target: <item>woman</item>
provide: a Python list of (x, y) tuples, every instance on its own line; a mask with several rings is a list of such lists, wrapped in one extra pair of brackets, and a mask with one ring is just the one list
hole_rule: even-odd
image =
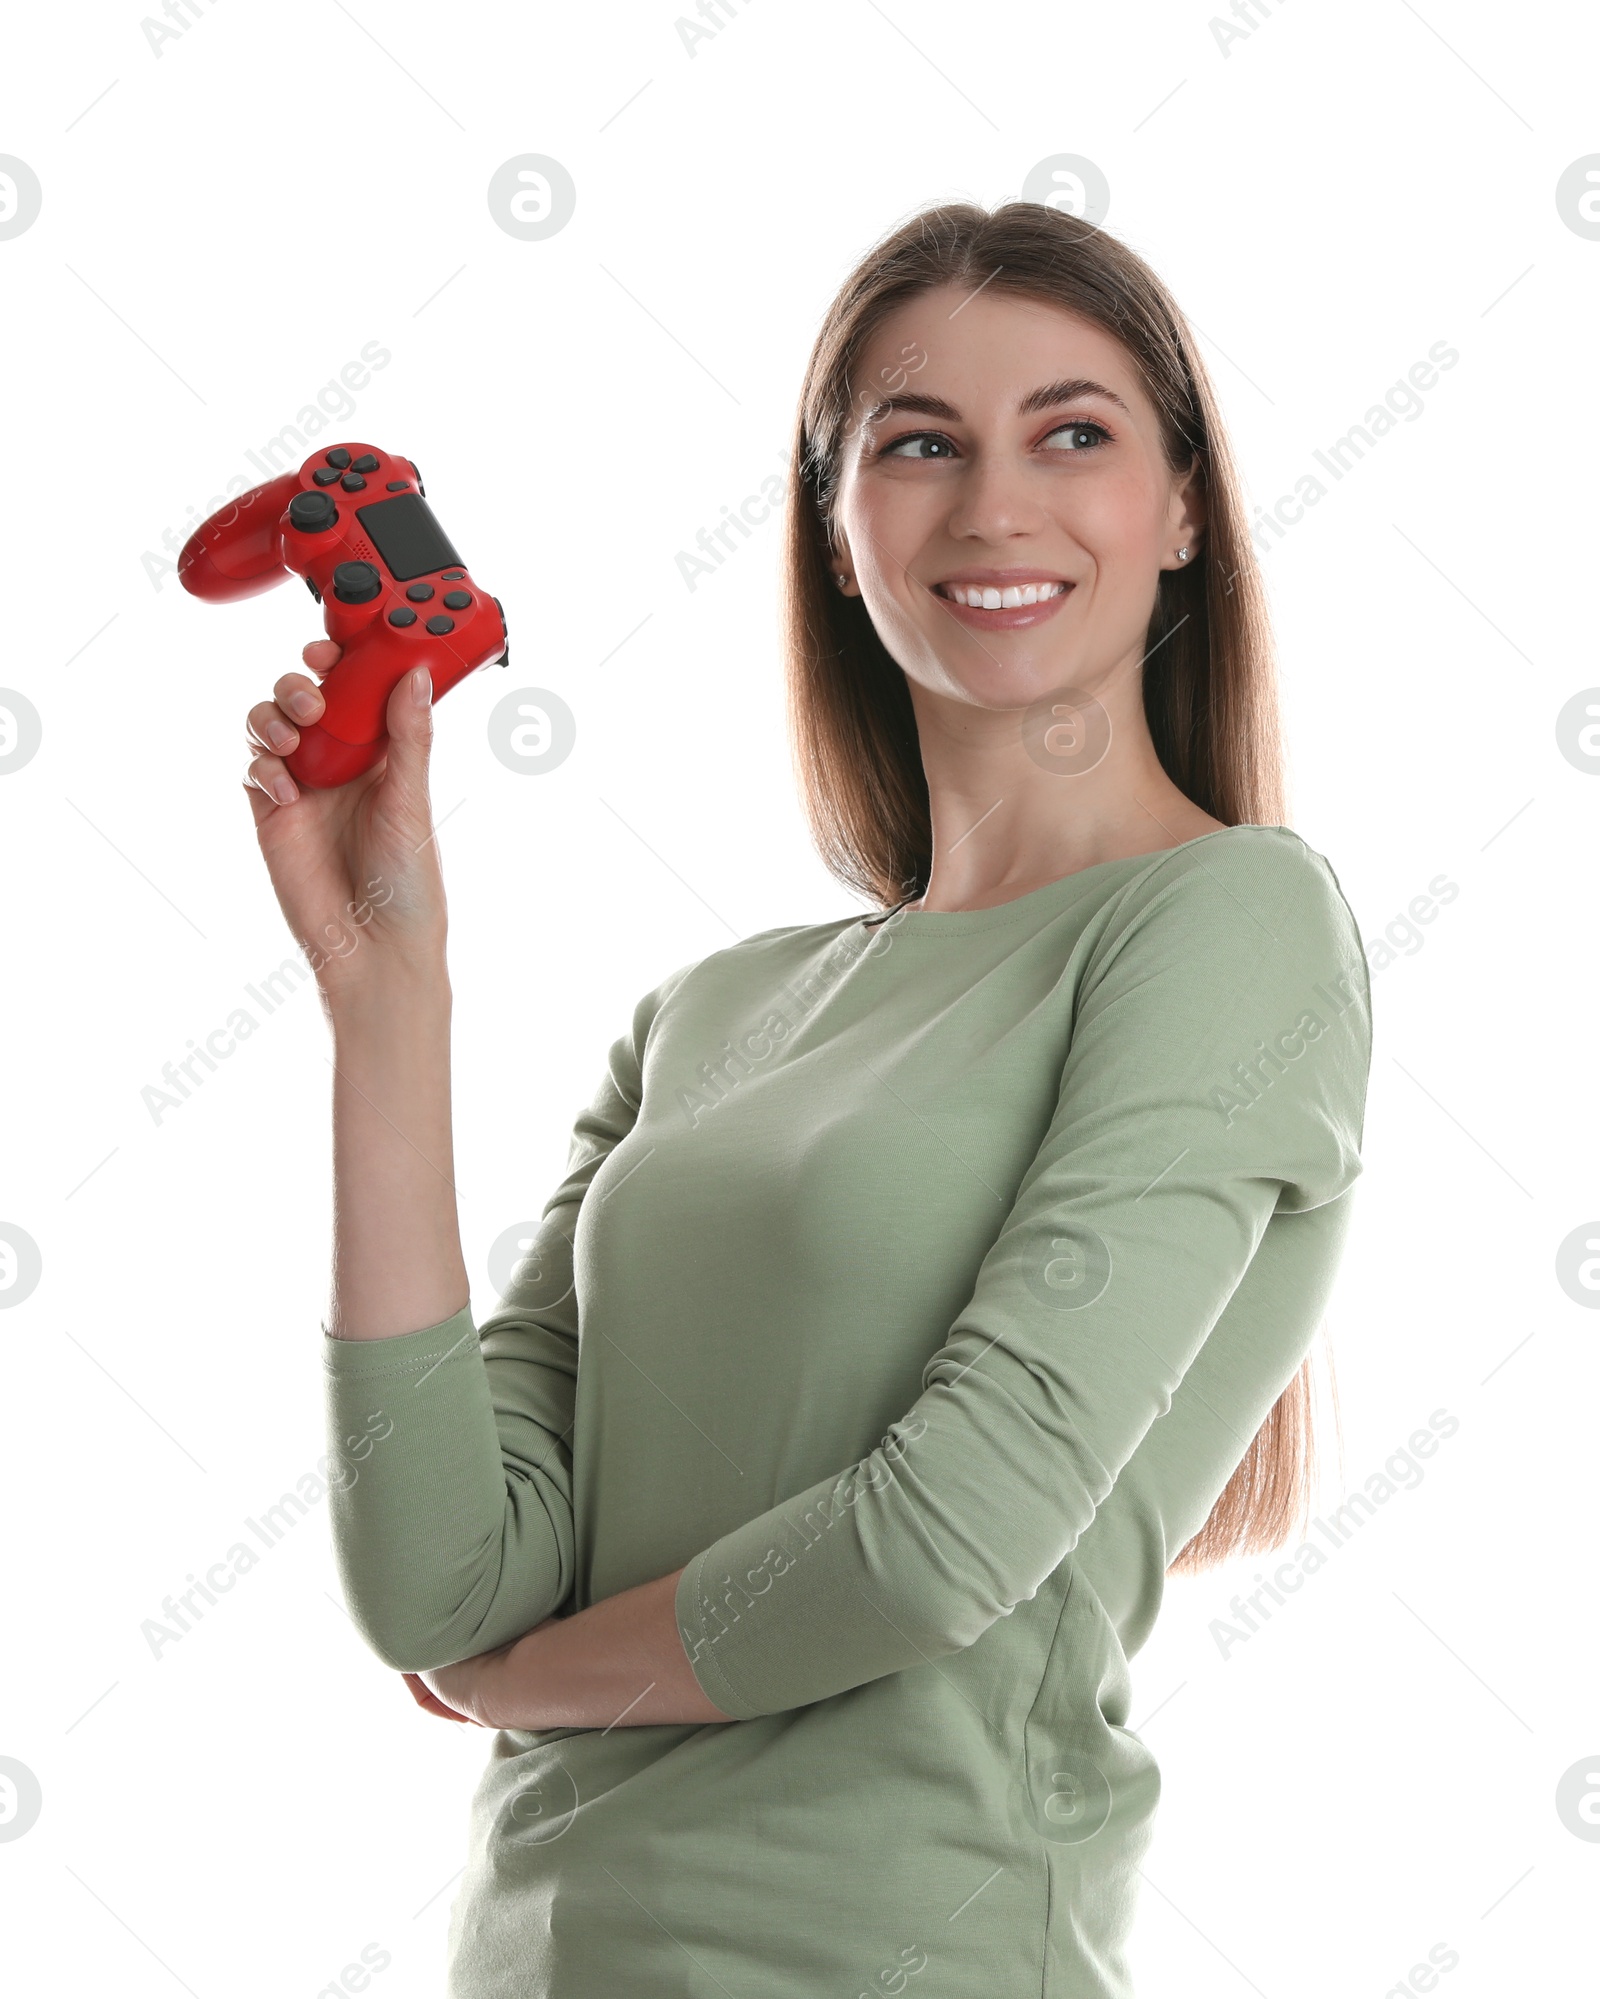
[(336, 1258), (324, 1349), (333, 1447), (360, 1464), (332, 1508), (346, 1597), (367, 1641), (429, 1707), (499, 1731), (473, 1803), (471, 1859), (451, 1917), (450, 1990), (455, 1997), (899, 1993), (929, 1969), (928, 1992), (1125, 1997), (1133, 1892), (1160, 1785), (1152, 1754), (1129, 1728), (1130, 1658), (1152, 1629), (1166, 1574), (1282, 1543), (1307, 1492), (1306, 1357), (1338, 1264), (1359, 1171), (1371, 1008), (1359, 931), (1327, 862), (1284, 826), (1269, 632), (1236, 480), (1201, 359), (1158, 278), (1107, 234), (1043, 205), (934, 207), (889, 235), (847, 280), (822, 326), (802, 394), (789, 489), (786, 635), (794, 747), (820, 852), (878, 914), (768, 930), (677, 970), (641, 1000), (573, 1137), (569, 1168), (505, 1297), (475, 1326), (453, 1201), (444, 898), (426, 794), (429, 694), (394, 693), (386, 762), (339, 792), (297, 795), (280, 759), (322, 707), (313, 679), (291, 672), (251, 714), (250, 804), (286, 918), (302, 939), (359, 901), (360, 943), (320, 974), (335, 1045)]

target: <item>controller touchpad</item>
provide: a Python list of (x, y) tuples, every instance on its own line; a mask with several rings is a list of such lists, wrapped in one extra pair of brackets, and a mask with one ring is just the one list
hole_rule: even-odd
[(393, 577), (401, 581), (444, 568), (464, 566), (425, 500), (419, 494), (411, 493), (356, 508), (356, 515)]

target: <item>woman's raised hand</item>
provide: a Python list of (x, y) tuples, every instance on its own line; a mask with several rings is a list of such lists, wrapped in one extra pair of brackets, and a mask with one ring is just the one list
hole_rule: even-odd
[[(310, 673), (287, 672), (274, 684), (273, 699), (258, 702), (247, 715), (247, 746), (252, 754), (244, 780), (261, 848), (285, 921), (306, 952), (325, 1000), (397, 964), (429, 971), (442, 965), (446, 923), (445, 895), (428, 794), (428, 761), (432, 738), (432, 700), (423, 668), (405, 676), (392, 692), (387, 707), (388, 748), (375, 767), (336, 789), (300, 789), (283, 762), (300, 741), (300, 725), (319, 721), (326, 707), (319, 685), (341, 657), (341, 647), (326, 638), (306, 645), (301, 656)], [(412, 683), (421, 674), (420, 696)]]

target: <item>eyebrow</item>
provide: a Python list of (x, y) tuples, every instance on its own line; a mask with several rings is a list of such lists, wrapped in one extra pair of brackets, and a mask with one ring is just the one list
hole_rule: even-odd
[[(1088, 378), (1064, 378), (1033, 390), (1018, 403), (1017, 415), (1024, 416), (1092, 396), (1111, 402), (1131, 416), (1131, 412), (1123, 399), (1105, 386)], [(909, 392), (881, 399), (870, 408), (863, 419), (863, 426), (875, 424), (888, 415), (901, 411), (921, 413), (950, 421), (960, 421), (960, 412), (951, 404), (938, 396)]]

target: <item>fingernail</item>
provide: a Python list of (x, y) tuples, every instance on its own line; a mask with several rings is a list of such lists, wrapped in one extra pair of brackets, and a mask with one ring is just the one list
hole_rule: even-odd
[(309, 719), (317, 715), (320, 705), (320, 697), (309, 690), (299, 690), (289, 694), (288, 703), (292, 711), (303, 719)]
[(413, 701), (419, 706), (426, 707), (431, 699), (431, 677), (426, 666), (419, 666), (413, 670), (411, 677), (411, 686)]
[(285, 774), (273, 779), (271, 788), (274, 796), (282, 805), (293, 802), (296, 796), (296, 789), (291, 779)]

